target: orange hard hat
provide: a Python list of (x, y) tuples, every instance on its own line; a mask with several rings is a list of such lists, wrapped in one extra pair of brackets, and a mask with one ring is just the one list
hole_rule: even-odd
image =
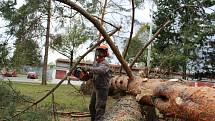
[(108, 57), (109, 55), (108, 50), (108, 46), (104, 44), (101, 44), (95, 49), (99, 52), (98, 50), (104, 50), (105, 54), (105, 57)]
[(108, 50), (108, 46), (104, 44), (100, 44), (97, 48), (97, 49), (101, 49)]

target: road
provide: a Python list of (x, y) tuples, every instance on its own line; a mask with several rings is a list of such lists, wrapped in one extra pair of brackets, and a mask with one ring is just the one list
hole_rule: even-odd
[[(17, 82), (32, 83), (42, 83), (41, 79), (42, 80), (43, 79), (38, 78), (40, 79), (28, 79), (27, 76), (23, 75), (16, 77), (3, 77), (1, 74), (0, 76), (0, 80), (8, 81)], [(49, 84), (56, 84), (60, 82), (60, 79), (53, 79), (51, 80), (50, 80), (46, 83)], [(78, 86), (79, 86), (84, 82), (80, 81), (71, 81), (71, 84)], [(69, 82), (65, 80), (62, 84), (66, 84)]]

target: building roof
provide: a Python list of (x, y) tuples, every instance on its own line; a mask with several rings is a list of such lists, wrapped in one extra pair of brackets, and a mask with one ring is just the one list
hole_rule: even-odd
[[(70, 60), (68, 59), (64, 59), (58, 58), (56, 61), (56, 63), (62, 63), (69, 64)], [(87, 65), (93, 65), (93, 62), (92, 61), (88, 61), (84, 62), (86, 61), (81, 61), (80, 64)], [(121, 66), (122, 65), (110, 64), (109, 63), (110, 67), (115, 68), (120, 68)], [(133, 67), (132, 70), (139, 70), (144, 68), (141, 68)], [(76, 63), (76, 61), (72, 61), (75, 63)]]
[[(68, 59), (63, 59), (59, 58), (56, 60), (56, 64), (57, 62), (66, 63), (70, 63), (70, 60)], [(84, 64), (93, 64), (93, 62), (86, 61), (82, 61), (79, 63)], [(77, 61), (72, 61), (75, 63)]]

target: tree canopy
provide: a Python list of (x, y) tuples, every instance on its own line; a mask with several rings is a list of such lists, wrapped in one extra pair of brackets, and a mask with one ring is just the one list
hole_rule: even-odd
[(164, 68), (174, 71), (181, 71), (185, 72), (195, 64), (187, 65), (191, 62), (195, 62), (197, 58), (200, 54), (200, 48), (204, 46), (204, 43), (207, 43), (207, 41), (211, 41), (210, 37), (212, 36), (210, 31), (215, 31), (211, 29), (215, 26), (213, 21), (214, 17), (211, 17), (211, 15), (205, 11), (205, 8), (213, 6), (214, 2), (210, 0), (204, 1), (205, 0), (197, 1), (193, 0), (189, 1), (179, 1), (167, 0), (165, 1), (161, 0), (157, 0), (157, 7), (158, 9), (154, 17), (154, 21), (158, 28), (166, 19), (172, 20), (172, 24), (164, 30), (161, 34), (157, 39), (159, 39), (155, 43), (153, 54), (154, 55), (153, 60), (154, 66), (158, 66)]
[(18, 8), (15, 8), (15, 4), (11, 1), (6, 1), (8, 2), (2, 1), (0, 3), (1, 7), (0, 11), (2, 16), (7, 24), (6, 27), (7, 28), (5, 33), (11, 36), (15, 39), (15, 50), (13, 55), (12, 60), (14, 66), (31, 65), (31, 66), (40, 65), (41, 63), (41, 55), (38, 42), (39, 44), (40, 36), (41, 38), (44, 34), (44, 28), (42, 24), (43, 22), (42, 16), (45, 12), (46, 8), (46, 5), (43, 5), (44, 1), (41, 1), (27, 0), (25, 4)]
[[(149, 25), (147, 24), (143, 24), (136, 34), (132, 39), (131, 41), (133, 42), (130, 44), (128, 53), (126, 59), (129, 63), (132, 61), (133, 61), (133, 59), (136, 55), (138, 51), (139, 50), (140, 50), (147, 41), (148, 39), (149, 33), (148, 29), (149, 31)], [(144, 52), (139, 58), (137, 62), (140, 63), (145, 63), (146, 65), (147, 57), (147, 52)]]
[(14, 56), (12, 58), (13, 66), (15, 67), (19, 67), (24, 65), (25, 66), (40, 66), (41, 64), (41, 57), (40, 53), (41, 53), (38, 45), (36, 41), (30, 40), (24, 40), (26, 41), (22, 41), (18, 43), (17, 42), (15, 46), (16, 48), (14, 52)]
[(74, 56), (78, 50), (78, 46), (82, 44), (88, 40), (90, 36), (89, 33), (86, 28), (84, 24), (85, 23), (76, 24), (78, 23), (73, 23), (73, 26), (70, 27), (68, 31), (68, 34), (62, 35), (57, 35), (54, 39), (52, 45), (51, 43), (51, 48), (52, 48), (63, 55), (69, 58), (70, 60), (70, 69), (72, 66)]

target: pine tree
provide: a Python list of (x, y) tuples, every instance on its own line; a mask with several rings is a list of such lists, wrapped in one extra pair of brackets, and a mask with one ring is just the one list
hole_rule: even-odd
[(6, 34), (12, 36), (16, 39), (15, 44), (15, 50), (13, 55), (12, 60), (14, 66), (31, 65), (40, 65), (41, 61), (41, 56), (39, 52), (38, 39), (41, 36), (43, 36), (43, 32), (44, 28), (42, 24), (42, 15), (44, 12), (45, 8), (42, 0), (41, 1), (27, 0), (25, 4), (24, 4), (19, 8), (15, 8), (14, 4), (11, 3), (11, 1), (5, 2), (4, 1), (0, 2), (1, 7), (0, 11), (2, 16), (8, 24), (7, 27)]
[(41, 59), (40, 50), (38, 45), (37, 42), (36, 42), (32, 40), (24, 40), (26, 41), (21, 41), (15, 45), (16, 49), (15, 48), (14, 54), (12, 60), (14, 68), (15, 67), (19, 67), (24, 65), (25, 66), (40, 66), (41, 64)]
[(210, 0), (206, 1), (202, 0), (197, 2), (196, 0), (184, 1), (165, 0), (167, 1), (157, 0), (157, 6), (158, 10), (155, 16), (155, 24), (159, 27), (167, 18), (172, 20), (172, 24), (164, 30), (158, 38), (159, 39), (155, 42), (154, 51), (154, 55), (153, 60), (154, 66), (159, 66), (163, 68), (167, 69), (171, 71), (183, 71), (185, 74), (188, 69), (188, 62), (195, 61), (198, 54), (197, 47), (202, 46), (205, 41), (207, 41), (208, 34), (205, 30), (208, 26), (212, 25), (207, 23), (211, 20), (205, 16), (209, 15), (205, 12), (204, 7), (208, 7), (213, 5), (213, 1)]
[(1, 49), (0, 54), (0, 68), (5, 66), (8, 65), (9, 61), (9, 56), (8, 58), (9, 54), (9, 49), (7, 43), (8, 42), (0, 42), (0, 51)]

